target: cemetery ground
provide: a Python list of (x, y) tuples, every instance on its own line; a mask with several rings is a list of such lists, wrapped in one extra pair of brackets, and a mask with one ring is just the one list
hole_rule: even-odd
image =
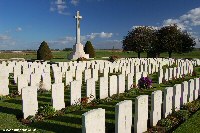
[[(17, 91), (17, 85), (13, 83), (13, 78), (10, 74), (10, 82), (9, 89), (10, 87), (10, 92), (14, 96), (6, 97), (1, 97), (0, 102), (0, 129), (36, 129), (36, 132), (65, 132), (80, 133), (81, 131), (82, 118), (82, 114), (92, 109), (101, 108), (106, 109), (106, 116), (105, 114), (106, 122), (106, 133), (113, 133), (115, 130), (115, 105), (121, 101), (126, 100), (132, 100), (133, 108), (132, 112), (133, 114), (133, 118), (132, 120), (134, 124), (135, 98), (140, 95), (149, 95), (149, 99), (152, 92), (156, 90), (162, 90), (167, 87), (175, 84), (179, 84), (183, 82), (182, 80), (175, 80), (171, 81), (167, 84), (158, 84), (158, 73), (155, 73), (149, 76), (153, 81), (153, 89), (143, 90), (132, 89), (124, 94), (114, 95), (110, 98), (106, 98), (105, 100), (94, 100), (91, 104), (86, 104), (83, 100), (81, 105), (74, 106), (70, 106), (70, 95), (69, 86), (65, 86), (65, 104), (66, 108), (61, 112), (57, 113), (58, 116), (51, 117), (41, 121), (37, 121), (29, 124), (25, 121), (23, 122), (28, 124), (24, 124), (19, 120), (22, 116), (22, 105), (21, 96), (15, 96), (13, 92)], [(200, 116), (199, 118), (200, 111), (196, 112), (190, 119), (178, 128), (176, 132), (188, 131), (188, 128), (191, 128), (190, 131), (193, 132), (199, 131), (197, 124), (196, 130), (193, 123), (196, 121), (200, 121)], [(44, 106), (51, 105), (51, 92), (39, 91), (38, 94), (38, 99), (39, 107)], [(85, 82), (82, 86), (82, 97), (86, 97), (86, 85)], [(195, 67), (196, 77), (200, 77), (200, 67)], [(96, 82), (96, 93), (98, 99), (99, 89), (99, 82)], [(195, 78), (191, 76), (186, 76), (184, 80), (189, 81), (187, 80)], [(47, 110), (42, 113), (44, 113), (52, 115), (51, 110)], [(121, 73), (110, 73), (109, 75), (117, 75)], [(101, 77), (104, 75), (100, 74), (98, 75)], [(149, 105), (149, 111), (150, 109), (150, 104)], [(191, 127), (186, 127), (189, 125)], [(52, 79), (52, 83), (54, 82)], [(84, 81), (84, 76), (83, 79)], [(150, 98), (149, 101), (150, 102)]]

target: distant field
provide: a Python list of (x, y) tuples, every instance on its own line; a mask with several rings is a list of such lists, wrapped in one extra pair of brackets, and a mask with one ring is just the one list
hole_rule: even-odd
[[(137, 53), (133, 52), (123, 52), (119, 50), (96, 50), (96, 58), (94, 59), (102, 59), (102, 57), (108, 57), (112, 55), (116, 55), (122, 58), (127, 57), (133, 57), (137, 58)], [(27, 60), (33, 59), (37, 59), (37, 54), (34, 50), (33, 52), (29, 52), (13, 53), (0, 53), (0, 59), (18, 58), (25, 58)], [(53, 51), (53, 57), (52, 61), (70, 61), (67, 58), (70, 52), (68, 51)], [(195, 50), (195, 51), (189, 53), (185, 53), (181, 54), (175, 53), (172, 54), (172, 58), (200, 58), (200, 51)], [(168, 57), (168, 55), (167, 53), (163, 53), (162, 52), (161, 57)], [(148, 55), (145, 53), (141, 53), (141, 57), (145, 58)]]

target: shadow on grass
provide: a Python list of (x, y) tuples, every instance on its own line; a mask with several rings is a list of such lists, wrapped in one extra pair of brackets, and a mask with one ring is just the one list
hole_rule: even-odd
[(44, 130), (58, 133), (63, 133), (67, 132), (72, 133), (81, 133), (82, 130), (80, 129), (82, 128), (74, 127), (69, 126), (72, 124), (70, 123), (66, 123), (66, 125), (62, 125), (58, 123), (54, 123), (43, 121), (41, 122), (31, 123), (33, 124), (27, 126), (31, 127)]
[(55, 121), (62, 122), (64, 122), (72, 124), (80, 125), (81, 127), (82, 123), (82, 118), (77, 118), (72, 116), (74, 115), (70, 116), (69, 116), (63, 115), (65, 116), (60, 116), (52, 119)]
[(42, 97), (38, 97), (38, 99), (37, 97), (38, 101), (46, 102), (47, 103), (51, 103), (51, 99), (46, 98)]
[(21, 115), (20, 116), (22, 115), (22, 110), (18, 109), (16, 109), (5, 107), (0, 106), (0, 111), (1, 113), (12, 114), (17, 116)]
[(4, 102), (17, 104), (20, 105), (22, 105), (22, 100), (14, 99), (8, 99), (10, 100), (5, 100)]

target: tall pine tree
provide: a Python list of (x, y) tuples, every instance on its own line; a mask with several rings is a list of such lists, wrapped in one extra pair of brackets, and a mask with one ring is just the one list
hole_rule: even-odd
[(88, 53), (90, 58), (94, 58), (95, 56), (95, 51), (93, 46), (91, 42), (89, 41), (87, 41), (85, 45), (84, 50), (87, 55)]
[(52, 53), (48, 45), (45, 41), (43, 41), (40, 46), (38, 50), (37, 51), (37, 59), (40, 60), (51, 60), (53, 58)]

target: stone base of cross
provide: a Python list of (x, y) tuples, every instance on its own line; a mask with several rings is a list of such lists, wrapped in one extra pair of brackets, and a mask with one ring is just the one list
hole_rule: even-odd
[(80, 42), (79, 44), (75, 44), (73, 47), (73, 51), (68, 57), (68, 59), (72, 60), (76, 60), (81, 57), (83, 57), (87, 59), (89, 58), (89, 54), (85, 54), (84, 49), (83, 51), (83, 46)]

